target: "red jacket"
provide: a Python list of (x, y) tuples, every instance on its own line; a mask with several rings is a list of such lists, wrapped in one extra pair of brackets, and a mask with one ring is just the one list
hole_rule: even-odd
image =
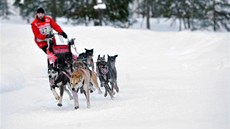
[(62, 33), (63, 31), (59, 25), (50, 17), (48, 16), (44, 16), (44, 18), (45, 19), (41, 20), (37, 18), (36, 17), (32, 23), (31, 22), (32, 27), (32, 31), (33, 31), (35, 37), (35, 41), (39, 48), (41, 48), (48, 45), (47, 44), (47, 43), (45, 39), (46, 39), (46, 35), (50, 33), (51, 30), (52, 32), (52, 28), (53, 29), (59, 33)]

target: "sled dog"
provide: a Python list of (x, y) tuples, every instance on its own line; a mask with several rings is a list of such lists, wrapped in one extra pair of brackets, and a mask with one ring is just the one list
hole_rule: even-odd
[(112, 87), (112, 91), (115, 89), (117, 93), (119, 92), (119, 88), (117, 84), (117, 72), (115, 64), (116, 60), (116, 58), (119, 56), (117, 55), (112, 56), (106, 55), (108, 56), (107, 61), (108, 67), (108, 71), (110, 76), (109, 81)]
[(89, 89), (90, 81), (91, 77), (90, 79), (90, 74), (88, 69), (80, 68), (75, 70), (74, 70), (70, 78), (70, 83), (72, 91), (74, 102), (74, 108), (77, 109), (79, 108), (78, 96), (77, 91), (81, 88), (83, 88), (86, 99), (87, 108), (90, 108), (90, 93)]
[(113, 95), (113, 94), (112, 90), (109, 85), (109, 81), (110, 77), (108, 68), (107, 63), (105, 60), (105, 56), (101, 57), (100, 56), (99, 54), (98, 57), (96, 64), (96, 70), (101, 84), (102, 85), (100, 86), (105, 88), (105, 92), (104, 97), (108, 96), (107, 95), (108, 92), (111, 98), (115, 97)]
[(90, 68), (91, 66), (93, 72), (94, 70), (94, 66), (93, 55), (93, 51), (94, 53), (93, 49), (86, 49), (85, 47), (85, 52), (80, 54), (79, 55), (77, 60), (83, 62), (86, 67)]
[(99, 93), (103, 93), (102, 92), (98, 84), (97, 80), (97, 76), (94, 69), (95, 69), (94, 66), (93, 54), (94, 50), (92, 49), (86, 49), (85, 47), (85, 52), (80, 54), (79, 55), (77, 59), (77, 60), (74, 61), (73, 65), (73, 69), (83, 68), (88, 69), (90, 73), (90, 77), (91, 77), (93, 81), (94, 79), (94, 83), (90, 82), (90, 92), (93, 93), (91, 92), (95, 91), (95, 87), (97, 89)]
[[(70, 100), (74, 99), (73, 98), (69, 90), (70, 90), (70, 86), (69, 81), (70, 81), (68, 77), (64, 72), (59, 69), (55, 67), (50, 65), (48, 69), (48, 74), (50, 86), (52, 92), (56, 100), (58, 100), (58, 102), (57, 106), (62, 106), (62, 100), (64, 92), (65, 90), (69, 96)], [(60, 97), (58, 94), (55, 89), (57, 87), (58, 87), (60, 92)], [(68, 86), (68, 90), (67, 88), (66, 86)]]

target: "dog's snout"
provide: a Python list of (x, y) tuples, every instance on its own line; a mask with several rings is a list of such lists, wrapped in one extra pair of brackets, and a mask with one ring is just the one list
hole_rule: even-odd
[(51, 78), (51, 75), (47, 76), (50, 78)]
[(72, 88), (72, 91), (75, 91), (75, 88)]

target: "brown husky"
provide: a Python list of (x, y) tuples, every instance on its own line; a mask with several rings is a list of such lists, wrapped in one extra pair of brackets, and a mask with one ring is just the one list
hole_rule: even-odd
[(90, 76), (90, 72), (88, 69), (80, 68), (79, 68), (75, 70), (72, 74), (70, 79), (70, 83), (71, 87), (74, 100), (74, 105), (76, 110), (77, 109), (79, 108), (78, 96), (77, 92), (81, 87), (83, 88), (87, 103), (87, 108), (90, 108), (90, 93), (89, 88), (90, 88), (89, 86), (91, 81), (96, 87), (97, 85), (98, 89), (100, 95), (102, 92), (99, 87), (98, 84), (95, 72), (94, 75), (93, 73), (91, 78)]

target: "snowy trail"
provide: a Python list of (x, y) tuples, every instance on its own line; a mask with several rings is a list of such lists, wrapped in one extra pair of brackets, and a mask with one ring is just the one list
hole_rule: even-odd
[[(73, 110), (73, 102), (69, 100), (65, 93), (62, 108), (57, 107), (53, 96), (49, 88), (47, 75), (46, 60), (45, 54), (39, 50), (33, 40), (32, 32), (29, 25), (4, 23), (1, 27), (1, 35), (1, 89), (0, 93), (1, 97), (1, 129), (57, 129), (74, 129), (78, 128), (85, 129), (98, 128), (102, 129), (109, 128), (113, 129), (117, 128), (124, 129), (131, 128), (138, 129), (142, 128), (171, 129), (228, 129), (230, 126), (229, 97), (230, 59), (229, 55), (230, 51), (230, 36), (228, 33), (190, 32), (157, 32), (138, 30), (117, 29), (109, 27), (78, 27), (64, 26), (63, 28), (70, 37), (75, 37), (78, 52), (83, 52), (84, 48), (94, 48), (95, 61), (98, 54), (108, 54), (113, 55), (118, 54), (117, 62), (118, 78), (118, 83), (121, 91), (116, 95), (114, 101), (95, 93), (91, 94), (91, 102), (92, 107), (88, 110), (86, 107), (84, 96), (80, 94), (80, 110)], [(23, 33), (18, 30), (24, 30)]]

